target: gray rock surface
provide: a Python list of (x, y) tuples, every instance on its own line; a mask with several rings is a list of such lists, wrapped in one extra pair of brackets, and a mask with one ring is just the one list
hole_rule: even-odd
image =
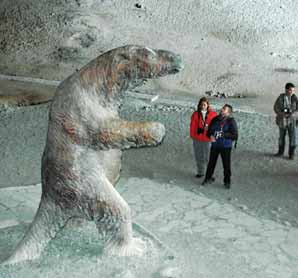
[(212, 90), (231, 95), (241, 94), (250, 96), (259, 95), (265, 98), (279, 93), (286, 81), (295, 81), (298, 71), (297, 40), (296, 31), (298, 27), (296, 16), (298, 5), (297, 1), (287, 0), (277, 0), (247, 1), (243, 0), (181, 1), (168, 0), (164, 1), (150, 0), (135, 1), (119, 0), (67, 0), (39, 1), (3, 0), (0, 5), (0, 72), (62, 80), (76, 69), (108, 49), (127, 44), (140, 44), (158, 48), (168, 49), (181, 54), (186, 66), (182, 75), (148, 83), (146, 88), (161, 89), (165, 95), (168, 90), (182, 91), (186, 94), (201, 95), (206, 91)]

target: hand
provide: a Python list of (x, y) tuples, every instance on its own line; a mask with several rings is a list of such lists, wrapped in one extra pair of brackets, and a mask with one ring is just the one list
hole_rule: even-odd
[(277, 114), (279, 117), (286, 118), (287, 118), (291, 116), (291, 113), (280, 112)]
[(287, 118), (289, 118), (290, 117), (292, 113), (284, 113), (284, 117)]
[(212, 136), (210, 137), (211, 141), (212, 142), (216, 142), (216, 140), (214, 136)]

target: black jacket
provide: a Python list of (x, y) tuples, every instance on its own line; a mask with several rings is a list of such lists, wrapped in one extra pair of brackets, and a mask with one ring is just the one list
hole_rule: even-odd
[(236, 122), (232, 116), (224, 118), (223, 119), (221, 115), (218, 115), (211, 121), (207, 134), (208, 137), (214, 136), (216, 140), (216, 141), (212, 143), (212, 146), (215, 147), (232, 148), (232, 141), (234, 141), (238, 139), (238, 130)]

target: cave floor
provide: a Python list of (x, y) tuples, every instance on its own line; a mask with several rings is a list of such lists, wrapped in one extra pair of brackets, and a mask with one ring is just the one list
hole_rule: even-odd
[[(188, 128), (190, 116), (193, 110), (188, 101), (161, 98), (155, 103), (150, 102), (151, 94), (136, 98), (134, 94), (129, 94), (125, 99), (123, 107), (120, 112), (122, 116), (131, 120), (140, 119), (161, 121), (166, 127), (167, 135), (162, 145), (157, 147), (125, 151), (123, 158), (123, 170), (116, 188), (132, 208), (135, 236), (143, 239), (146, 243), (146, 249), (143, 256), (125, 258), (106, 255), (94, 225), (88, 222), (71, 223), (51, 242), (38, 260), (11, 266), (0, 266), (0, 278), (31, 277), (122, 277), (126, 278), (143, 277), (188, 277), (193, 278), (206, 277), (281, 277), (298, 278), (298, 211), (297, 160), (289, 161), (286, 157), (277, 159), (273, 157), (277, 140), (277, 130), (271, 116), (257, 113), (251, 107), (249, 102), (241, 99), (225, 100), (213, 99), (214, 107), (219, 108), (224, 102), (231, 101), (236, 109), (234, 116), (238, 122), (240, 136), (237, 149), (233, 150), (232, 159), (233, 176), (231, 190), (223, 189), (221, 162), (219, 161), (215, 174), (216, 180), (213, 184), (206, 187), (199, 186), (202, 180), (194, 178), (195, 171), (191, 140), (188, 135)], [(37, 151), (41, 153), (45, 135), (46, 117), (40, 117), (48, 112), (48, 105), (37, 105), (33, 107), (21, 107), (1, 110), (3, 116), (0, 127), (0, 133), (5, 143), (11, 143), (6, 153), (6, 161), (0, 161), (1, 167), (10, 178), (1, 176), (0, 201), (0, 261), (9, 255), (22, 237), (33, 218), (39, 203), (41, 191), (40, 183), (25, 182), (21, 187), (17, 181), (37, 175), (40, 168), (34, 155)], [(35, 164), (34, 168), (26, 168), (29, 173), (23, 174), (20, 166)], [(14, 179), (14, 166), (18, 167), (20, 177)], [(27, 126), (28, 122), (38, 118), (34, 126)], [(24, 147), (19, 150), (15, 147), (22, 143)], [(8, 157), (11, 164), (7, 165)]]

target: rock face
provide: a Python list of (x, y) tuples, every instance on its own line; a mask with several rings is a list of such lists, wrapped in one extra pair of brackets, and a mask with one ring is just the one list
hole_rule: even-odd
[(118, 114), (118, 109), (121, 102), (123, 90), (140, 85), (146, 78), (155, 78), (176, 73), (182, 69), (182, 65), (180, 56), (166, 50), (156, 50), (140, 46), (130, 45), (111, 50), (98, 57), (61, 83), (56, 92), (50, 108), (47, 140), (42, 160), (42, 195), (40, 204), (34, 220), (26, 234), (13, 253), (5, 263), (14, 263), (25, 260), (30, 260), (38, 257), (46, 245), (66, 224), (71, 218), (83, 218), (95, 222), (100, 233), (105, 239), (108, 252), (124, 255), (141, 254), (145, 246), (143, 242), (133, 237), (132, 232), (130, 208), (113, 186), (118, 179), (121, 167), (121, 154), (124, 149), (158, 145), (162, 142), (165, 132), (164, 126), (157, 122), (131, 122), (121, 119)]
[(177, 77), (147, 83), (148, 89), (180, 90), (197, 95), (203, 95), (205, 91), (223, 92), (227, 95), (254, 95), (275, 93), (280, 91), (286, 81), (293, 81), (293, 74), (297, 73), (298, 45), (296, 33), (298, 26), (296, 15), (298, 1), (276, 0), (248, 1), (218, 0), (207, 1), (149, 0), (136, 1), (126, 0), (37, 0), (3, 0), (0, 4), (0, 73), (23, 75), (62, 80), (99, 54), (121, 45), (134, 44), (151, 45), (155, 48), (170, 49), (182, 55), (186, 66), (183, 73)]

